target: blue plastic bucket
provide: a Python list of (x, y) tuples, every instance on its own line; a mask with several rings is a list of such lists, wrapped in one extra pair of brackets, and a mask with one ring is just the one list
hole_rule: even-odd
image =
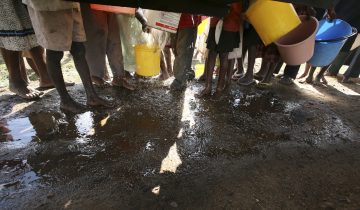
[(357, 30), (351, 27), (351, 25), (344, 21), (339, 19), (336, 19), (331, 21), (327, 20), (321, 20), (319, 23), (319, 28), (316, 37), (316, 41), (314, 53), (313, 57), (309, 61), (308, 63), (315, 67), (321, 67), (329, 65), (333, 62), (348, 38), (356, 34), (357, 34)]

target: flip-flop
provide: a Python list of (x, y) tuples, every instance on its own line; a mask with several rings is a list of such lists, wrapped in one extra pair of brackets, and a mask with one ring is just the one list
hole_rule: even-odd
[(244, 74), (242, 73), (240, 74), (234, 73), (231, 78), (232, 80), (236, 81), (241, 78)]
[(255, 82), (257, 81), (253, 80), (251, 81), (244, 83), (246, 82), (238, 82), (239, 85), (245, 86), (249, 86), (257, 83)]

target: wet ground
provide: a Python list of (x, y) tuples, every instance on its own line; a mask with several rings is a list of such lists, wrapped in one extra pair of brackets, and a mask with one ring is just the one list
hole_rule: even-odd
[[(194, 97), (203, 85), (192, 82), (184, 93), (171, 93), (168, 86), (157, 83), (143, 82), (138, 90), (132, 93), (122, 90), (97, 90), (106, 96), (116, 98), (116, 108), (108, 110), (92, 110), (79, 115), (64, 114), (58, 109), (59, 99), (54, 90), (48, 91), (41, 101), (29, 102), (19, 99), (5, 91), (1, 93), (0, 168), (0, 209), (291, 209), (360, 209), (360, 84), (342, 85), (330, 80), (330, 87), (313, 87), (309, 85), (297, 85), (291, 88), (275, 85), (269, 88), (245, 88), (234, 85), (223, 97), (203, 99)], [(78, 85), (69, 89), (73, 96), (84, 103), (84, 90)]]

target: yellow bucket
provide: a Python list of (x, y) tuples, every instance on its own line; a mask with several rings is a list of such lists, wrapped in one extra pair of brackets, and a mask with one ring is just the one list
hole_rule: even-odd
[(204, 74), (205, 66), (205, 64), (196, 64), (195, 67), (195, 77), (198, 78)]
[(155, 76), (160, 74), (160, 47), (158, 46), (142, 44), (140, 45), (136, 45), (134, 46), (135, 52), (136, 72), (137, 75), (148, 77)]
[(268, 45), (282, 37), (294, 29), (302, 23), (296, 12), (292, 4), (286, 3), (270, 0), (258, 0), (247, 10), (246, 15), (250, 22), (254, 27), (265, 45)]

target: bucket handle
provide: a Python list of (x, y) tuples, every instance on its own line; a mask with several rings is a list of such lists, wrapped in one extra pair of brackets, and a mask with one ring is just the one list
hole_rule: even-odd
[(334, 39), (326, 40), (316, 40), (315, 42), (319, 43), (324, 42), (333, 42), (345, 40), (349, 38), (354, 36), (354, 35), (358, 34), (358, 30), (356, 28), (352, 27), (352, 34), (342, 37)]

